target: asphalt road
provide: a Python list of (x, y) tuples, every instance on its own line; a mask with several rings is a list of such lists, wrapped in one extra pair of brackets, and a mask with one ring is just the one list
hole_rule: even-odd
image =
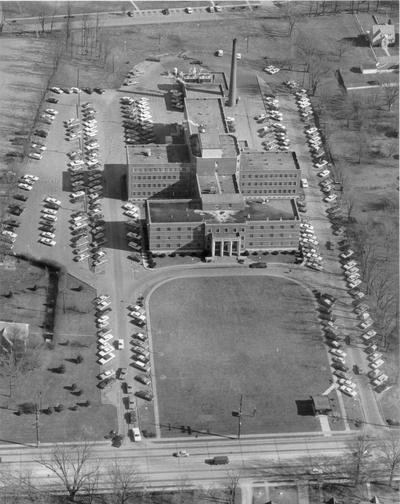
[[(94, 464), (101, 463), (101, 472), (106, 475), (108, 467), (117, 457), (120, 464), (131, 468), (137, 468), (148, 488), (157, 489), (173, 487), (183, 478), (195, 486), (206, 485), (226, 479), (227, 471), (234, 471), (246, 478), (263, 478), (271, 474), (280, 475), (284, 479), (291, 473), (300, 474), (308, 471), (314, 463), (322, 465), (321, 453), (326, 457), (326, 470), (332, 471), (332, 465), (341, 466), (341, 458), (349, 449), (349, 435), (340, 434), (322, 439), (315, 435), (293, 435), (287, 436), (244, 436), (240, 440), (205, 437), (198, 438), (158, 440), (111, 449), (108, 443), (97, 443), (93, 446), (90, 461)], [(19, 447), (0, 447), (0, 455), (5, 468), (13, 474), (30, 474), (33, 483), (39, 487), (54, 488), (59, 487), (57, 478), (37, 462), (41, 457), (48, 458), (53, 449), (51, 445), (43, 446), (39, 448)], [(227, 455), (230, 461), (228, 465), (216, 466), (208, 465), (204, 461), (218, 455)], [(191, 455), (186, 458), (173, 457), (173, 453), (181, 449), (187, 450)], [(100, 488), (107, 488), (106, 482), (100, 478)], [(71, 443), (71, 448), (77, 446)]]
[[(225, 5), (220, 13), (208, 13), (205, 7), (193, 8), (193, 14), (187, 14), (183, 8), (170, 8), (170, 15), (163, 15), (161, 10), (143, 10), (137, 11), (132, 7), (133, 16), (131, 18), (121, 11), (103, 12), (91, 12), (83, 14), (77, 14), (70, 18), (70, 29), (82, 29), (82, 19), (85, 18), (88, 27), (97, 25), (97, 14), (99, 14), (98, 21), (98, 27), (132, 26), (138, 24), (148, 24), (194, 22), (210, 22), (225, 19), (237, 18), (240, 14), (240, 8), (245, 8), (248, 13), (248, 3), (244, 2), (243, 4)], [(37, 17), (11, 18), (7, 18), (3, 31), (8, 32), (33, 31), (42, 32), (41, 18)], [(64, 29), (67, 21), (66, 16), (58, 15), (52, 20), (51, 16), (46, 16), (44, 23), (44, 31), (55, 31)], [(269, 9), (271, 15), (279, 13), (279, 9), (275, 8), (272, 5)], [(229, 10), (231, 7), (235, 7), (235, 11)]]

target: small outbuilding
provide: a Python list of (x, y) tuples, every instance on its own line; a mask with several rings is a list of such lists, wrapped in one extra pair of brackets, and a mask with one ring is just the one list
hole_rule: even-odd
[(326, 415), (333, 410), (332, 409), (328, 396), (318, 395), (317, 396), (313, 396), (311, 397), (312, 401), (312, 405), (314, 412), (315, 415)]

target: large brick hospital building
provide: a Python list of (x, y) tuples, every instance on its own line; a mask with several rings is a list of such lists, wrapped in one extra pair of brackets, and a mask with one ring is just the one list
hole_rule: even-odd
[(300, 186), (301, 173), (295, 152), (268, 152), (250, 149), (246, 141), (239, 138), (229, 126), (223, 96), (211, 85), (186, 86), (181, 83), (184, 100), (184, 118), (181, 124), (175, 124), (165, 144), (132, 145), (127, 148), (128, 168), (128, 197), (146, 202), (148, 243), (151, 252), (204, 252), (211, 256), (236, 255), (247, 250), (297, 250), (299, 237), (299, 216), (296, 204)]

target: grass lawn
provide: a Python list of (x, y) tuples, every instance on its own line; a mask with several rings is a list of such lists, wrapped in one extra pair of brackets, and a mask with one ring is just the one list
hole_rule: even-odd
[[(31, 325), (29, 340), (31, 345), (40, 345), (36, 367), (30, 371), (19, 374), (14, 383), (12, 397), (9, 397), (9, 383), (6, 377), (0, 377), (0, 437), (3, 441), (32, 443), (35, 439), (34, 414), (16, 416), (15, 412), (20, 404), (27, 402), (37, 402), (42, 410), (40, 417), (41, 442), (68, 441), (83, 439), (100, 440), (112, 429), (117, 427), (116, 410), (114, 406), (101, 403), (101, 396), (96, 377), (101, 370), (96, 361), (96, 341), (92, 300), (95, 296), (95, 290), (78, 279), (67, 274), (61, 274), (59, 280), (53, 343), (48, 345), (44, 343), (41, 328), (37, 333)], [(27, 317), (44, 287), (40, 289), (44, 280), (44, 271), (22, 261), (23, 268), (13, 273), (19, 273), (22, 281), (14, 297), (5, 301), (14, 301), (18, 296), (24, 295), (24, 306), (29, 306), (14, 320), (22, 322), (31, 322)], [(63, 411), (45, 415), (43, 411), (60, 403), (64, 406)], [(82, 391), (81, 395), (75, 395), (69, 388), (74, 382)], [(65, 365), (65, 374), (54, 373), (50, 370), (61, 365)], [(83, 362), (79, 364), (73, 362), (78, 355), (82, 356)], [(39, 288), (33, 292), (26, 288), (36, 284)], [(45, 303), (45, 297), (41, 296), (41, 303)], [(88, 399), (91, 405), (85, 405)]]
[(319, 430), (319, 423), (313, 416), (298, 413), (298, 409), (311, 395), (323, 392), (329, 385), (330, 371), (311, 295), (297, 284), (278, 277), (242, 277), (194, 278), (169, 281), (157, 289), (150, 298), (150, 314), (161, 425), (170, 424), (177, 429), (163, 430), (163, 435), (177, 435), (181, 425), (190, 425), (192, 429), (222, 434), (232, 434), (237, 432), (237, 418), (232, 418), (232, 411), (238, 410), (240, 397), (243, 393), (243, 412), (249, 416), (257, 409), (255, 417), (243, 417), (242, 434)]

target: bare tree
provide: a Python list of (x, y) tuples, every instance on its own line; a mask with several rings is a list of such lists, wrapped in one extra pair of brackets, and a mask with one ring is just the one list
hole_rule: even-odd
[(56, 13), (56, 9), (55, 7), (51, 16), (50, 25), (50, 33), (52, 33), (54, 25), (55, 17)]
[(41, 465), (49, 470), (58, 477), (63, 487), (67, 492), (71, 501), (74, 502), (76, 495), (84, 490), (88, 483), (92, 481), (99, 472), (99, 465), (97, 461), (92, 462), (92, 446), (89, 442), (85, 441), (82, 445), (70, 446), (60, 444), (55, 447), (49, 456), (44, 455), (36, 461)]
[(125, 504), (132, 499), (137, 492), (141, 479), (137, 471), (129, 465), (127, 466), (122, 466), (118, 461), (114, 461), (108, 471), (108, 479), (111, 487), (111, 491), (107, 498), (107, 502), (111, 504)]
[(40, 365), (40, 356), (42, 345), (33, 346), (25, 348), (22, 348), (22, 343), (18, 346), (14, 339), (13, 347), (7, 349), (3, 349), (0, 355), (0, 375), (8, 378), (9, 386), (9, 397), (12, 397), (14, 385), (18, 377), (35, 369)]
[(336, 44), (335, 47), (338, 60), (339, 61), (341, 60), (345, 53), (346, 53), (351, 50), (351, 46), (350, 42), (344, 39), (340, 39)]
[(45, 10), (42, 10), (39, 15), (39, 21), (41, 28), (41, 32), (44, 33), (45, 31), (45, 19), (46, 13), (45, 15)]
[(393, 85), (383, 84), (384, 101), (387, 106), (390, 112), (394, 104), (398, 101), (399, 95), (399, 87)]
[(350, 476), (353, 480), (354, 486), (357, 486), (364, 478), (368, 472), (369, 467), (368, 462), (373, 444), (369, 436), (365, 433), (361, 433), (358, 437), (349, 443), (350, 456), (352, 457), (352, 462), (349, 468)]
[(386, 467), (389, 472), (389, 486), (392, 486), (393, 482), (394, 475), (397, 468), (400, 467), (400, 437), (398, 431), (390, 431), (381, 439), (377, 445), (378, 452), (380, 453), (380, 460)]

